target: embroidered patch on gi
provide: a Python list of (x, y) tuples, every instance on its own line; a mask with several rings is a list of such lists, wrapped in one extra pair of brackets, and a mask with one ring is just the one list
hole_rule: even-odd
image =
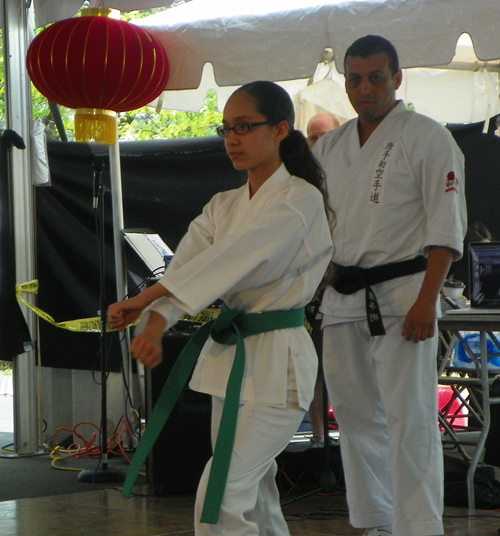
[(384, 145), (380, 159), (375, 167), (372, 182), (370, 186), (368, 202), (371, 203), (377, 204), (381, 203), (383, 191), (384, 191), (384, 180), (387, 175), (388, 168), (389, 168), (391, 153), (395, 146), (395, 142), (389, 141)]
[(454, 192), (458, 193), (458, 185), (459, 181), (454, 172), (450, 171), (447, 175), (446, 179), (445, 192), (447, 193), (451, 191), (456, 191)]

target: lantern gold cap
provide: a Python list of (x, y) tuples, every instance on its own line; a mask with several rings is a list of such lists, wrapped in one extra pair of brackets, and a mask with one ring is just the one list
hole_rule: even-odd
[(108, 8), (99, 8), (85, 8), (81, 10), (80, 15), (81, 17), (90, 16), (95, 16), (108, 17), (116, 19), (120, 19), (120, 11), (116, 9)]
[(94, 108), (77, 108), (75, 111), (74, 123), (75, 129), (75, 140), (79, 142), (88, 142), (93, 141), (109, 145), (117, 143), (118, 136), (117, 129), (117, 113), (111, 110), (107, 110)]

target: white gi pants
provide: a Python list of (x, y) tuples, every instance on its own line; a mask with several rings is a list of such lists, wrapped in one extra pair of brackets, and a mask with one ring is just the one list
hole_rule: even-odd
[[(298, 406), (297, 391), (289, 391), (288, 408), (281, 408), (255, 404), (240, 404), (234, 445), (225, 492), (218, 524), (200, 524), (200, 520), (211, 463), (211, 459), (207, 464), (201, 478), (197, 493), (195, 511), (195, 536), (221, 535), (228, 536), (289, 536), (289, 530), (281, 510), (279, 494), (275, 479), (277, 468), (275, 457), (283, 451), (293, 437), (302, 422), (305, 412)], [(220, 422), (224, 399), (213, 396), (212, 415), (212, 443), (216, 439)]]
[(342, 458), (345, 475), (350, 521), (354, 527), (363, 528), (377, 527), (393, 524), (393, 536), (423, 536), (443, 534), (442, 514), (443, 506), (443, 462), (441, 442), (437, 422), (437, 335), (432, 339), (415, 344), (407, 341), (401, 336), (404, 317), (383, 317), (386, 335), (371, 337), (366, 319), (327, 326), (324, 330), (323, 359), (327, 389), (339, 425)]

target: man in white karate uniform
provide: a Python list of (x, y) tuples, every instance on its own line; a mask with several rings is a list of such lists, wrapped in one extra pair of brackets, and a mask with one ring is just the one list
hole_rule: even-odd
[(403, 101), (396, 101), (396, 91), (403, 80), (396, 51), (390, 42), (378, 36), (366, 36), (355, 41), (347, 51), (344, 59), (346, 92), (359, 116), (322, 137), (313, 150), (326, 172), (330, 199), (338, 221), (333, 232), (335, 276), (325, 292), (322, 305), (324, 333), (323, 356), (327, 389), (341, 430), (341, 444), (351, 525), (366, 529), (366, 536), (419, 536), (442, 535), (443, 481), (442, 452), (437, 422), (437, 317), (439, 313), (439, 293), (451, 262), (461, 257), (466, 224), (463, 156), (449, 132), (433, 120), (408, 110)]

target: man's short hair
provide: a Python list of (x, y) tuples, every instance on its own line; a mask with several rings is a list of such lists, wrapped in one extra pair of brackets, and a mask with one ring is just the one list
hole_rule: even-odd
[(378, 53), (386, 53), (389, 59), (389, 63), (388, 65), (392, 75), (393, 75), (400, 70), (398, 55), (396, 50), (392, 43), (383, 37), (374, 35), (368, 35), (358, 39), (351, 44), (347, 50), (344, 57), (344, 72), (347, 57), (358, 57), (367, 58)]

